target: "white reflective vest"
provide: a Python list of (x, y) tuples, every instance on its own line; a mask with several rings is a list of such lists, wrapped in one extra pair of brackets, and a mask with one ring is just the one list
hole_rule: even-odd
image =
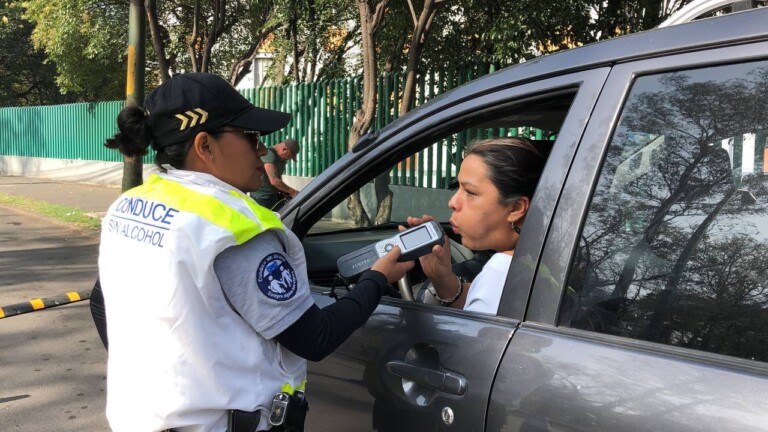
[(143, 185), (126, 192), (111, 206), (103, 221), (99, 261), (99, 271), (105, 299), (109, 344), (107, 383), (107, 417), (114, 432), (158, 431), (173, 428), (184, 432), (225, 431), (227, 409), (262, 410), (261, 431), (268, 426), (267, 418), (273, 397), (284, 385), (300, 388), (306, 376), (306, 361), (256, 333), (228, 304), (213, 270), (214, 258), (226, 248), (241, 244), (268, 229), (286, 229), (275, 214), (259, 206), (244, 194), (211, 176), (185, 171), (170, 171), (169, 174), (153, 175)]

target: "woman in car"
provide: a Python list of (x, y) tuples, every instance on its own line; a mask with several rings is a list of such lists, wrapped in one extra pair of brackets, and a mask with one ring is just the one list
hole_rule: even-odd
[[(498, 308), (503, 284), (507, 274), (531, 200), (546, 160), (543, 154), (524, 137), (498, 138), (475, 141), (468, 147), (458, 175), (459, 188), (447, 204), (453, 212), (450, 221), (454, 233), (460, 235), (462, 244), (473, 251), (491, 250), (495, 252), (471, 283), (453, 272), (451, 260), (450, 243), (446, 242), (444, 246), (435, 246), (431, 253), (419, 258), (424, 272), (431, 282), (424, 302), (430, 302), (430, 294), (441, 305), (472, 311), (495, 314)], [(406, 222), (412, 227), (434, 218), (427, 214), (419, 218), (410, 216)]]

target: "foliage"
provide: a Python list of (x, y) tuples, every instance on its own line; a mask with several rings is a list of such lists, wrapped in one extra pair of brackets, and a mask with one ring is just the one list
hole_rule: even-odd
[[(325, 78), (337, 78), (361, 73), (363, 62), (360, 49), (362, 25), (355, 2), (347, 0), (166, 0), (145, 0), (148, 12), (147, 80), (151, 87), (177, 72), (202, 71), (217, 73), (236, 83), (250, 70), (251, 62), (260, 51), (271, 52), (275, 58), (270, 75), (278, 82), (305, 82)], [(511, 64), (543, 54), (652, 27), (688, 1), (626, 0), (608, 2), (591, 0), (564, 0), (560, 2), (466, 0), (461, 2), (445, 2), (434, 16), (428, 35), (429, 42), (420, 47), (418, 70), (479, 63)], [(128, 14), (128, 3), (122, 0), (29, 0), (24, 3), (27, 18), (34, 24), (33, 40), (36, 47), (44, 50), (48, 71), (56, 64), (56, 81), (64, 92), (79, 92), (87, 99), (122, 99), (125, 79)], [(409, 2), (417, 14), (426, 2), (422, 0), (389, 0), (382, 24), (376, 31), (375, 44), (379, 71), (405, 70), (414, 27)], [(0, 36), (10, 34), (7, 25)]]
[(33, 46), (30, 39), (34, 26), (22, 17), (23, 9), (18, 3), (2, 0), (0, 4), (0, 106), (17, 106), (64, 103), (73, 101), (74, 97), (66, 97), (61, 94), (54, 79), (56, 70), (53, 62), (46, 62), (45, 53), (36, 50)]
[(282, 61), (275, 63), (285, 67), (280, 71), (272, 69), (272, 76), (279, 82), (309, 82), (320, 79), (342, 78), (358, 70), (348, 54), (351, 49), (360, 43), (359, 26), (355, 24), (359, 20), (355, 3), (348, 0), (285, 0), (277, 5), (276, 14), (281, 22), (285, 23), (273, 36), (270, 46)]
[(56, 80), (63, 92), (78, 92), (89, 100), (120, 99), (124, 93), (125, 84), (128, 8), (126, 2), (114, 0), (30, 0), (24, 3), (27, 18), (36, 24), (32, 37), (35, 47), (45, 51), (47, 58), (55, 62), (58, 72)]
[[(491, 63), (499, 65), (514, 64), (537, 56), (655, 27), (673, 12), (686, 4), (689, 0), (667, 2), (660, 0), (625, 0), (608, 2), (591, 0), (565, 0), (557, 2), (539, 2), (531, 0), (524, 0), (513, 2), (500, 2), (493, 0), (467, 0), (446, 5), (447, 10), (440, 13), (435, 17), (433, 39), (425, 49), (422, 57), (426, 68), (463, 65), (475, 63)], [(389, 21), (386, 25), (398, 25)]]
[[(151, 88), (174, 73), (200, 71), (217, 73), (235, 82), (241, 78), (240, 69), (249, 67), (248, 58), (267, 35), (280, 25), (273, 11), (275, 0), (249, 1), (215, 0), (209, 3), (196, 0), (179, 0), (162, 2), (146, 1), (147, 5), (154, 5), (154, 15), (150, 14), (147, 49), (148, 83)], [(35, 25), (33, 36), (35, 46), (44, 50), (47, 57), (57, 64), (57, 81), (64, 91), (81, 92), (88, 99), (119, 99), (124, 98), (129, 7), (127, 2), (114, 0), (30, 0), (25, 3), (26, 15)], [(153, 15), (157, 21), (152, 26)]]

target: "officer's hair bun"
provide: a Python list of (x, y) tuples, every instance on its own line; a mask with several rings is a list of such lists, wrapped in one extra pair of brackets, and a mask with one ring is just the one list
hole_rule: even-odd
[(130, 157), (135, 157), (147, 155), (147, 149), (150, 144), (151, 136), (149, 125), (147, 124), (145, 111), (141, 107), (135, 106), (127, 106), (119, 114), (117, 118), (118, 127), (120, 131), (113, 137), (108, 139), (104, 146), (111, 149), (117, 149), (124, 155)]

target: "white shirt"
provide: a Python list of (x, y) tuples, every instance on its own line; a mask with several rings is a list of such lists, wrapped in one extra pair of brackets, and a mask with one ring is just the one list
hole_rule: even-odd
[(482, 270), (473, 281), (469, 290), (463, 310), (492, 314), (496, 315), (498, 308), (502, 292), (512, 260), (512, 256), (504, 253), (496, 253), (487, 261)]

